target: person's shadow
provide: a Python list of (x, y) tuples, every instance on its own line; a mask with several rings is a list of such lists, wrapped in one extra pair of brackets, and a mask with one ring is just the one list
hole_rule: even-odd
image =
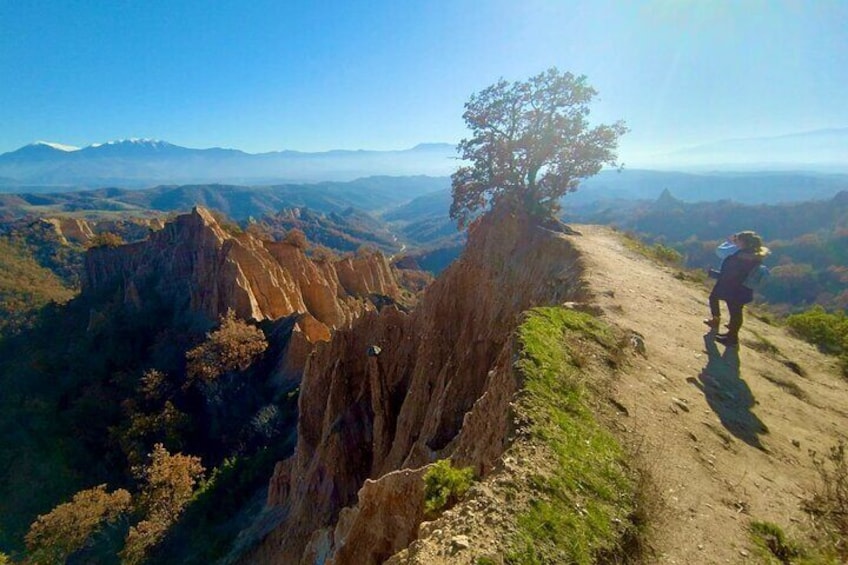
[(715, 341), (715, 333), (711, 332), (704, 336), (705, 347), (708, 355), (708, 362), (696, 379), (692, 378), (688, 379), (703, 392), (709, 405), (716, 414), (727, 431), (748, 444), (762, 450), (766, 450), (758, 436), (769, 432), (767, 428), (751, 410), (756, 402), (752, 393), (746, 382), (740, 376), (739, 345), (728, 346), (721, 355)]

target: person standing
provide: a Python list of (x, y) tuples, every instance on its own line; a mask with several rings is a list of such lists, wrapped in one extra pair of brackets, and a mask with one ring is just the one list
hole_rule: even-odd
[[(738, 345), (738, 334), (743, 322), (743, 307), (753, 300), (753, 290), (744, 284), (748, 276), (762, 264), (763, 258), (770, 252), (762, 243), (761, 237), (752, 231), (743, 231), (729, 237), (717, 250), (719, 257), (723, 259), (720, 270), (717, 274), (717, 281), (709, 297), (711, 317), (703, 322), (711, 328), (711, 332), (716, 332), (720, 326), (721, 316), (720, 301), (726, 302), (730, 317), (727, 334), (717, 334), (716, 341), (727, 346)], [(727, 256), (728, 250), (732, 250), (735, 245), (735, 249)]]

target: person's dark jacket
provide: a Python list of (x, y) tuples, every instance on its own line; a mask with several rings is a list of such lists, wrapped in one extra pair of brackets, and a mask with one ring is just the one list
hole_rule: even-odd
[(725, 259), (722, 264), (718, 279), (712, 292), (713, 296), (725, 301), (741, 304), (750, 303), (753, 299), (753, 290), (743, 285), (744, 281), (753, 270), (761, 264), (762, 257), (744, 250), (740, 250)]

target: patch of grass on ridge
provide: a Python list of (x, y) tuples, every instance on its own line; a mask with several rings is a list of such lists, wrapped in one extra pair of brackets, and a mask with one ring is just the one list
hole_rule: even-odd
[(685, 264), (685, 256), (679, 251), (673, 247), (658, 243), (650, 244), (642, 240), (637, 234), (630, 232), (621, 232), (621, 241), (627, 248), (643, 256), (660, 265), (667, 267), (677, 268), (673, 275), (677, 280), (692, 282), (698, 284), (706, 284), (709, 279), (705, 269), (687, 268)]
[(626, 247), (652, 260), (664, 265), (671, 266), (682, 266), (684, 258), (682, 254), (674, 248), (658, 243), (651, 245), (641, 240), (637, 235), (630, 233), (624, 233), (622, 240)]
[(530, 509), (518, 517), (519, 530), (513, 541), (506, 561), (513, 564), (627, 562), (627, 555), (634, 548), (624, 549), (637, 535), (632, 519), (637, 499), (635, 482), (627, 467), (624, 451), (615, 438), (597, 422), (588, 404), (590, 394), (582, 382), (576, 358), (586, 354), (578, 349), (592, 348), (609, 350), (619, 346), (613, 330), (589, 314), (558, 307), (530, 309), (525, 322), (518, 328), (521, 351), (517, 367), (525, 377), (524, 390), (518, 409), (529, 418), (531, 436), (542, 443), (555, 457), (548, 471), (542, 471), (533, 477)]
[(773, 565), (836, 565), (841, 562), (836, 555), (805, 547), (795, 540), (786, 535), (780, 526), (772, 522), (760, 521), (752, 521), (749, 525), (749, 534), (754, 546), (754, 551), (763, 564)]

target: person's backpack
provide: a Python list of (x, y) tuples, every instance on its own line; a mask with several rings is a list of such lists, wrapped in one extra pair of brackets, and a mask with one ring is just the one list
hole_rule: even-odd
[(752, 290), (760, 290), (770, 275), (770, 270), (764, 264), (760, 264), (751, 271), (743, 282), (742, 285)]

